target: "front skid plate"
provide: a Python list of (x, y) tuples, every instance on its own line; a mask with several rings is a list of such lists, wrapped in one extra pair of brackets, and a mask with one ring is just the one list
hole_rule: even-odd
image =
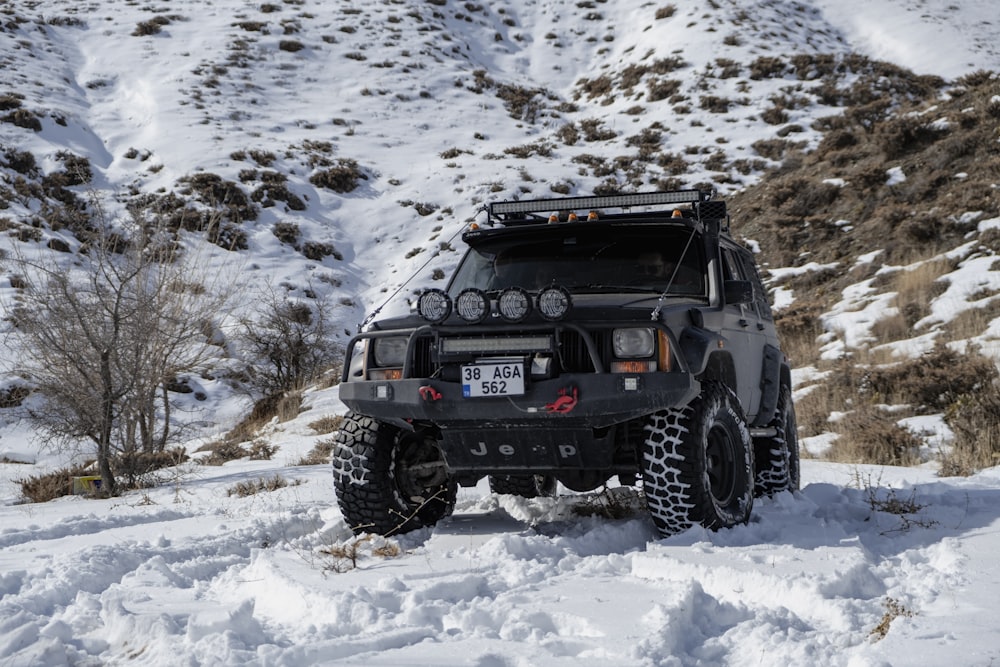
[(608, 469), (612, 466), (613, 442), (611, 437), (595, 438), (592, 429), (540, 429), (536, 428), (454, 429), (442, 429), (442, 446), (449, 469), (453, 471), (480, 471), (485, 472), (519, 470), (598, 469)]

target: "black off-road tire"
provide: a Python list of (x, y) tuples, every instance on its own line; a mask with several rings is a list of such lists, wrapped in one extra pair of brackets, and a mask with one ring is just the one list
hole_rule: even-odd
[(775, 435), (769, 437), (753, 439), (756, 469), (755, 480), (755, 496), (770, 495), (788, 490), (797, 491), (800, 487), (799, 451), (796, 421), (790, 387), (782, 384), (773, 420), (768, 426), (775, 430)]
[(334, 483), (339, 506), (347, 523), (356, 534), (371, 533), (389, 536), (408, 532), (434, 524), (453, 511), (458, 484), (445, 476), (441, 454), (433, 437), (421, 431), (409, 432), (349, 411), (336, 437), (332, 460)]
[(489, 480), (490, 489), (492, 493), (514, 495), (526, 498), (549, 497), (555, 497), (557, 490), (557, 481), (554, 476), (546, 475), (490, 475)]
[(646, 438), (642, 448), (643, 489), (649, 511), (656, 527), (663, 536), (669, 536), (699, 524), (712, 530), (743, 524), (749, 520), (753, 502), (754, 480), (753, 448), (746, 421), (737, 398), (729, 388), (717, 382), (705, 382), (700, 396), (683, 408), (663, 410), (650, 416), (645, 427)]

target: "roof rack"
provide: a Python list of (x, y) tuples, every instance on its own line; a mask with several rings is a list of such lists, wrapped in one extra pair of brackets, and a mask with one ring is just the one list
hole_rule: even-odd
[(695, 189), (618, 195), (573, 197), (525, 200), (515, 200), (492, 203), (488, 205), (488, 216), (491, 221), (495, 221), (527, 218), (530, 214), (545, 213), (564, 210), (593, 210), (611, 208), (629, 208), (635, 206), (662, 206), (680, 204), (693, 204), (707, 201), (712, 195)]

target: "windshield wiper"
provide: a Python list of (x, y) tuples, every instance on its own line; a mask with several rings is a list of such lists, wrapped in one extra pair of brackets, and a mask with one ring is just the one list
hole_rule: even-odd
[(592, 284), (568, 286), (567, 288), (572, 292), (579, 292), (590, 291), (602, 293), (654, 293), (658, 294), (660, 290), (651, 286), (625, 285), (613, 285), (592, 283)]

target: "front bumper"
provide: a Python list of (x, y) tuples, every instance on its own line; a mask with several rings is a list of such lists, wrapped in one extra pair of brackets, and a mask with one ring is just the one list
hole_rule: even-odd
[(442, 428), (465, 427), (529, 427), (567, 425), (577, 422), (595, 428), (607, 427), (669, 407), (685, 405), (698, 394), (699, 384), (691, 375), (684, 373), (657, 372), (638, 374), (563, 374), (557, 378), (530, 382), (523, 395), (490, 397), (463, 397), (461, 384), (430, 379), (408, 379), (388, 381), (349, 381), (339, 385), (340, 399), (354, 411), (384, 421), (430, 422)]
[(614, 447), (612, 426), (670, 407), (685, 405), (699, 393), (699, 383), (690, 375), (680, 371), (637, 374), (563, 374), (559, 378), (530, 382), (522, 396), (463, 398), (461, 384), (427, 379), (384, 381), (353, 381), (339, 384), (341, 400), (355, 412), (407, 428), (412, 423), (432, 424), (440, 429), (442, 448), (451, 471), (512, 472), (569, 469), (607, 469), (611, 464)]

